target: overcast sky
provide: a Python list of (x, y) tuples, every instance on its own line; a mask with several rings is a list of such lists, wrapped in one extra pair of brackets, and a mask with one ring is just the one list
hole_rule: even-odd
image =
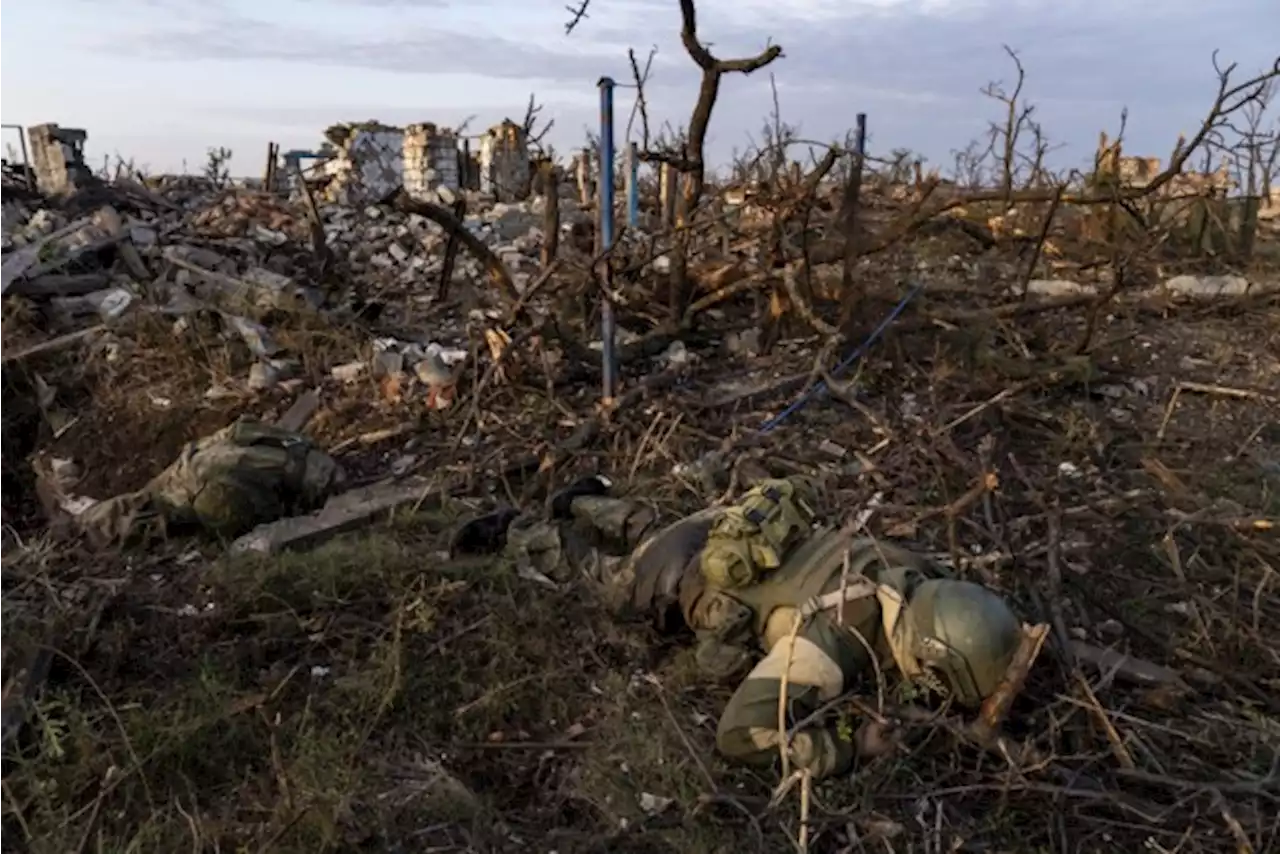
[[(532, 91), (558, 123), (550, 139), (562, 149), (581, 143), (584, 127), (597, 122), (597, 78), (631, 79), (625, 49), (658, 47), (649, 97), (656, 118), (684, 122), (696, 95), (697, 73), (680, 46), (678, 0), (592, 0), (590, 17), (566, 37), (564, 0), (6, 0), (0, 18), (0, 111), (6, 124), (52, 122), (88, 130), (91, 159), (118, 152), (156, 170), (200, 169), (207, 146), (230, 146), (236, 174), (259, 173), (269, 139), (286, 148), (318, 146), (323, 128), (334, 122), (375, 118), (394, 125), (424, 120), (450, 125), (476, 113), (476, 129), (510, 116), (518, 121)], [(1130, 112), (1128, 153), (1166, 156), (1179, 131), (1193, 131), (1214, 93), (1213, 50), (1250, 73), (1270, 64), (1280, 50), (1280, 1), (1258, 0), (698, 0), (700, 35), (719, 56), (753, 55), (771, 42), (783, 46), (785, 56), (773, 65), (784, 117), (810, 138), (840, 137), (858, 111), (867, 111), (874, 152), (907, 146), (942, 164), (999, 113), (978, 91), (989, 81), (1014, 76), (1002, 43), (1020, 51), (1028, 73), (1027, 90), (1050, 137), (1066, 146), (1058, 162), (1080, 163), (1090, 156), (1099, 130), (1114, 127), (1123, 106)], [(769, 76), (726, 77), (709, 138), (712, 160), (722, 161), (757, 132), (770, 108)], [(631, 92), (618, 91), (619, 134), (631, 108)]]

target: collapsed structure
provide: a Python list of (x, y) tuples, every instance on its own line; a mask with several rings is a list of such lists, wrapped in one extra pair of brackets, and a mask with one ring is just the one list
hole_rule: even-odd
[[(1100, 133), (1097, 157), (1097, 173), (1101, 176), (1113, 176), (1124, 186), (1139, 188), (1147, 187), (1164, 169), (1161, 157), (1124, 155), (1119, 139), (1111, 143), (1105, 131)], [(1184, 170), (1173, 176), (1160, 190), (1160, 195), (1168, 196), (1199, 195), (1209, 194), (1223, 196), (1238, 188), (1238, 184), (1231, 175), (1227, 165), (1224, 161), (1212, 172), (1195, 172)], [(1180, 140), (1179, 147), (1185, 144), (1185, 140)]]
[(450, 129), (439, 129), (434, 123), (411, 124), (405, 128), (402, 145), (404, 170), (403, 183), (405, 189), (413, 198), (422, 198), (442, 187), (452, 191), (463, 189), (463, 159), (458, 148), (457, 135)]
[(30, 127), (27, 132), (31, 163), (38, 189), (49, 196), (74, 190), (92, 178), (92, 174), (84, 161), (84, 145), (88, 135), (83, 129), (61, 128), (55, 123), (46, 123)]
[(528, 197), (531, 177), (526, 135), (524, 129), (510, 120), (506, 120), (482, 135), (479, 158), (480, 172), (479, 190), (496, 196), (498, 201), (507, 202), (518, 201)]
[(512, 202), (525, 200), (530, 194), (531, 169), (525, 129), (508, 119), (480, 136), (479, 154), (472, 155), (469, 140), (452, 131), (427, 122), (400, 128), (373, 121), (332, 126), (324, 132), (333, 154), (319, 167), (323, 182), (322, 195), (329, 202), (352, 205), (373, 203), (385, 198), (402, 186), (415, 199), (435, 199), (441, 191), (477, 190), (494, 196), (497, 201)]

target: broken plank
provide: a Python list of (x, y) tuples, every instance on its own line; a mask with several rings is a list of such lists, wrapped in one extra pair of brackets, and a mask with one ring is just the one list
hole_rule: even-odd
[(1101, 648), (1078, 640), (1073, 640), (1068, 643), (1070, 652), (1077, 661), (1089, 663), (1103, 673), (1115, 671), (1118, 676), (1126, 677), (1129, 681), (1149, 685), (1183, 685), (1184, 681), (1178, 672), (1166, 667), (1110, 649)]
[(92, 224), (93, 216), (87, 216), (70, 223), (62, 228), (42, 237), (33, 244), (19, 248), (4, 259), (0, 274), (0, 293), (7, 293), (11, 285), (39, 263), (41, 254), (46, 246)]
[(30, 298), (80, 296), (106, 289), (111, 283), (111, 275), (99, 273), (87, 273), (83, 274), (47, 274), (34, 278), (16, 281), (10, 287), (8, 293)]
[(145, 283), (151, 281), (152, 277), (151, 273), (131, 240), (126, 240), (121, 242), (118, 248), (119, 257), (123, 260), (131, 275), (140, 283)]
[(278, 421), (277, 426), (290, 431), (297, 432), (302, 429), (318, 409), (320, 405), (320, 398), (317, 388), (308, 391), (298, 398)]
[(234, 541), (229, 549), (232, 554), (277, 554), (286, 550), (312, 548), (335, 536), (369, 525), (399, 509), (416, 505), (425, 498), (440, 497), (443, 489), (434, 481), (418, 479), (411, 482), (378, 485), (352, 490), (331, 498), (321, 510), (304, 516), (292, 517), (261, 525)]
[(70, 333), (16, 352), (5, 352), (0, 362), (7, 364), (24, 360), (31, 357), (63, 350), (108, 329), (106, 324), (99, 325)]

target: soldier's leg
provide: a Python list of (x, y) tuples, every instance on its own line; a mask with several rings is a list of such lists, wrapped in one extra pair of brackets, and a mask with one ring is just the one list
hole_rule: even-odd
[(651, 506), (636, 500), (593, 495), (575, 497), (570, 504), (570, 512), (577, 525), (599, 538), (599, 545), (619, 553), (629, 553), (654, 531), (658, 518), (657, 511)]
[(127, 545), (144, 539), (159, 528), (163, 520), (155, 508), (149, 494), (141, 490), (98, 502), (85, 510), (76, 517), (76, 522), (94, 546), (103, 547), (113, 544)]

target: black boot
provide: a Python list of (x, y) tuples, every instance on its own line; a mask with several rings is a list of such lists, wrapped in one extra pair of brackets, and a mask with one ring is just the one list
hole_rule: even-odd
[(516, 509), (509, 507), (502, 507), (494, 511), (469, 520), (458, 527), (451, 538), (449, 551), (451, 556), (496, 554), (505, 547), (507, 531), (520, 514)]

